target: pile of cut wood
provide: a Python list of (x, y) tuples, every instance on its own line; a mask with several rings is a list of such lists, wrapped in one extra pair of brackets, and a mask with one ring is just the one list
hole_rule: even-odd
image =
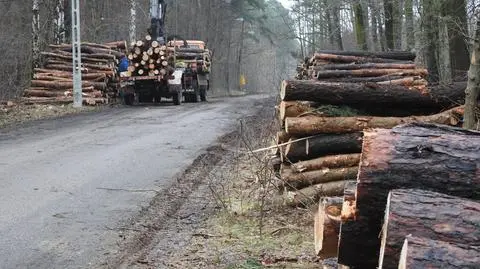
[[(316, 63), (310, 78), (282, 81), (280, 93), (281, 101), (276, 108), (282, 129), (276, 135), (276, 149), (275, 168), (281, 180), (286, 203), (291, 206), (304, 206), (317, 205), (315, 219), (315, 251), (322, 259), (338, 257), (339, 264), (360, 268), (397, 268), (402, 253), (401, 268), (425, 268), (417, 263), (427, 251), (454, 251), (443, 260), (423, 259), (434, 264), (464, 258), (459, 267), (478, 263), (480, 219), (456, 218), (464, 213), (479, 215), (480, 205), (472, 201), (445, 195), (450, 195), (477, 200), (480, 196), (478, 166), (480, 162), (480, 133), (465, 131), (454, 127), (461, 124), (465, 94), (466, 82), (443, 85), (428, 85), (426, 70), (414, 66), (410, 53), (390, 52), (386, 55), (363, 53), (323, 52), (315, 55), (308, 63)], [(473, 232), (472, 238), (453, 239), (457, 224), (461, 231)], [(447, 202), (465, 205), (452, 209), (455, 214), (444, 211), (449, 207)], [(422, 232), (436, 226), (438, 231)], [(439, 214), (438, 220), (432, 221), (430, 217)], [(377, 237), (383, 230), (383, 241)], [(408, 206), (414, 210), (409, 215)], [(432, 207), (437, 203), (442, 207)]]
[(170, 47), (168, 48), (170, 51), (175, 50), (175, 60), (177, 65), (181, 64), (185, 66), (189, 64), (197, 70), (204, 73), (210, 73), (211, 69), (211, 60), (212, 56), (210, 51), (208, 49), (192, 48), (181, 48), (183, 47), (176, 48)]
[(128, 71), (130, 76), (164, 76), (173, 73), (173, 67), (181, 65), (186, 67), (188, 63), (191, 67), (204, 72), (205, 73), (210, 73), (211, 57), (209, 50), (199, 49), (200, 48), (180, 47), (174, 46), (174, 41), (170, 42), (166, 45), (162, 45), (157, 41), (152, 39), (151, 35), (147, 35), (144, 40), (140, 40), (132, 43), (128, 59), (130, 60), (131, 64)]
[(330, 198), (322, 200), (315, 218), (315, 240), (317, 254), (322, 258), (338, 257), (338, 263), (351, 268), (384, 268), (391, 269), (402, 268), (477, 268), (480, 264), (480, 176), (478, 172), (478, 166), (480, 162), (480, 133), (442, 125), (422, 123), (410, 123), (390, 129), (373, 129), (364, 132), (363, 147), (357, 179), (346, 185), (343, 198)]
[[(117, 65), (120, 59), (125, 56), (126, 44), (125, 40), (103, 44), (87, 43), (81, 43), (82, 75), (82, 91), (84, 103), (88, 105), (102, 104), (108, 102), (108, 97), (114, 97), (117, 87), (118, 80)], [(25, 90), (23, 100), (27, 103), (69, 103), (73, 102), (73, 81), (72, 44), (63, 44), (59, 45), (49, 45), (50, 51), (41, 52), (43, 65), (42, 68), (35, 68), (33, 78), (30, 88)]]
[(165, 45), (161, 45), (158, 41), (152, 39), (151, 35), (147, 35), (144, 40), (140, 40), (132, 43), (128, 57), (131, 63), (128, 70), (131, 76), (164, 76), (173, 73), (173, 62), (171, 57), (172, 55)]
[(425, 87), (426, 83), (425, 78), (427, 74), (427, 70), (422, 68), (417, 68), (414, 62), (415, 58), (415, 54), (407, 52), (383, 52), (379, 53), (363, 52), (333, 51), (320, 51), (310, 58), (305, 58), (304, 62), (297, 67), (297, 72), (296, 79), (316, 79), (333, 82), (376, 82), (382, 84), (389, 84), (410, 86)]

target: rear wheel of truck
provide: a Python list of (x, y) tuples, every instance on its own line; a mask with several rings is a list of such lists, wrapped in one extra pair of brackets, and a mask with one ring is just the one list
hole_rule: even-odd
[(127, 94), (123, 97), (125, 105), (130, 106), (132, 106), (133, 105), (135, 100), (134, 100), (135, 98), (133, 94)]
[(173, 101), (174, 105), (181, 105), (182, 99), (182, 94), (180, 90), (179, 92), (173, 95)]
[(200, 98), (202, 102), (206, 102), (207, 100), (207, 91), (205, 86), (201, 86), (200, 89)]

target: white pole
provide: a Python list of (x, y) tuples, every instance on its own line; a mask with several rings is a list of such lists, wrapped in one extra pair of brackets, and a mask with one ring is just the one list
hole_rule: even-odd
[(32, 46), (33, 50), (33, 66), (38, 68), (40, 52), (39, 43), (39, 33), (40, 29), (39, 14), (39, 0), (33, 0), (33, 5), (32, 10), (33, 14), (32, 23), (32, 35), (33, 42)]
[(81, 52), (80, 29), (80, 9), (79, 0), (71, 0), (72, 5), (72, 43), (73, 65), (73, 95), (74, 101), (73, 105), (76, 109), (82, 107), (83, 100), (82, 99), (82, 91), (81, 62)]
[(129, 33), (130, 43), (132, 43), (136, 41), (136, 0), (130, 0), (131, 5), (130, 14), (130, 29)]

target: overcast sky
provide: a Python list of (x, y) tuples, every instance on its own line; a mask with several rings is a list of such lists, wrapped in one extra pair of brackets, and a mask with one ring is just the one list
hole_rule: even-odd
[(277, 0), (281, 3), (283, 3), (281, 4), (287, 8), (290, 8), (291, 5), (293, 5), (293, 1), (291, 0)]

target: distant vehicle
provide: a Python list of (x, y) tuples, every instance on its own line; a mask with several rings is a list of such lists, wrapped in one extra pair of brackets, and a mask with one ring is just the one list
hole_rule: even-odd
[(167, 40), (164, 32), (166, 5), (164, 0), (150, 0), (151, 27), (145, 41), (138, 41), (133, 44), (131, 52), (128, 57), (130, 61), (128, 71), (121, 73), (121, 83), (120, 94), (123, 98), (125, 104), (132, 105), (139, 102), (143, 103), (160, 102), (162, 98), (172, 98), (174, 105), (180, 105), (185, 97), (186, 102), (206, 101), (210, 83), (209, 78), (211, 63), (211, 55), (204, 42), (199, 40)]

